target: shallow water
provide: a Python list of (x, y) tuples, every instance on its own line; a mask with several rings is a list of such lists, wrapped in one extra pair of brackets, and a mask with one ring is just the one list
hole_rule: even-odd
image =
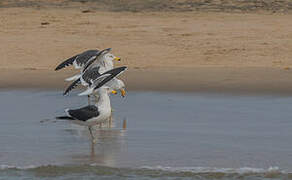
[[(85, 106), (88, 100), (72, 94), (68, 97), (63, 97), (59, 91), (30, 91), (0, 91), (1, 118), (0, 123), (0, 179), (45, 179), (49, 178), (56, 179), (112, 179), (218, 179), (222, 178), (227, 179), (292, 179), (292, 151), (292, 113), (292, 97), (268, 96), (239, 96), (208, 94), (193, 94), (142, 92), (129, 92), (126, 98), (112, 96), (112, 104), (114, 111), (114, 127), (97, 130), (98, 143), (92, 148), (89, 138), (87, 129), (66, 121), (45, 120), (63, 114), (63, 108)], [(128, 123), (125, 131), (121, 126), (124, 120)]]

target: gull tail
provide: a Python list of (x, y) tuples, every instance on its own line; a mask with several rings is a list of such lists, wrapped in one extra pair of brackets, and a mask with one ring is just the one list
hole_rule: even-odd
[(78, 94), (78, 96), (80, 96), (89, 95), (93, 93), (94, 89), (95, 88), (88, 88), (87, 90), (83, 92)]
[(71, 81), (79, 79), (81, 76), (81, 74), (78, 74), (76, 75), (65, 79), (65, 81)]

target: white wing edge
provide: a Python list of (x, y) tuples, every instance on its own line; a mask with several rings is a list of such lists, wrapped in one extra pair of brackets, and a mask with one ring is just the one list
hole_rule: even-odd
[(71, 81), (79, 79), (81, 76), (81, 74), (76, 74), (78, 75), (75, 75), (71, 77), (65, 79), (65, 81)]
[(89, 88), (83, 92), (78, 94), (78, 96), (80, 96), (89, 95), (93, 93), (94, 89), (94, 87), (90, 87), (92, 88)]

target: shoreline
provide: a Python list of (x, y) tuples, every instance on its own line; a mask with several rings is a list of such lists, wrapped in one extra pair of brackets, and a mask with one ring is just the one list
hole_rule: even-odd
[[(130, 69), (121, 75), (121, 79), (125, 81), (127, 91), (149, 91), (172, 92), (197, 93), (209, 93), (246, 94), (281, 95), (288, 96), (292, 95), (292, 83), (290, 83), (292, 78), (291, 70), (286, 70), (278, 68), (248, 67), (250, 68), (219, 67), (200, 67), (196, 68), (185, 68), (181, 69), (169, 68), (139, 69)], [(71, 82), (65, 82), (63, 79), (79, 72), (68, 69), (58, 72), (51, 70), (33, 70), (15, 69), (12, 74), (10, 69), (1, 69), (0, 76), (0, 89), (53, 89), (64, 90)]]

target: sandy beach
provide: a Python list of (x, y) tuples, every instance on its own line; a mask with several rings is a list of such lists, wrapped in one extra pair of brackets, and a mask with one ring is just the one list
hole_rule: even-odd
[[(99, 180), (131, 180), (135, 179), (152, 180), (170, 179), (223, 180), (248, 179), (267, 180), (292, 179), (292, 130), (291, 111), (292, 101), (292, 2), (288, 0), (119, 0), (0, 0), (0, 7), (0, 160), (0, 180), (46, 179)], [(127, 66), (128, 70), (119, 77), (124, 80), (128, 92), (126, 98), (123, 92), (108, 96), (110, 88), (100, 88), (97, 93), (98, 97), (79, 96), (80, 89), (63, 96), (63, 91), (70, 83), (63, 80), (80, 72), (70, 67), (55, 72), (56, 66), (68, 58), (89, 49), (104, 49), (111, 47), (115, 56), (121, 57), (121, 61), (115, 62), (115, 67)]]
[(122, 58), (122, 62), (116, 62), (116, 66), (125, 65), (130, 69), (122, 76), (127, 82), (128, 90), (151, 90), (221, 92), (272, 93), (291, 94), (292, 90), (291, 80), (292, 76), (292, 36), (291, 31), (292, 27), (291, 14), (262, 12), (235, 13), (205, 12), (142, 12), (138, 13), (128, 12), (117, 12), (91, 11), (84, 13), (82, 8), (40, 8), (20, 7), (4, 8), (0, 12), (0, 20), (1, 24), (0, 33), (0, 88), (56, 88), (61, 89), (65, 87), (63, 79), (75, 73), (71, 68), (58, 72), (54, 71), (55, 66), (63, 60), (88, 49), (100, 49), (112, 47), (114, 54)]

